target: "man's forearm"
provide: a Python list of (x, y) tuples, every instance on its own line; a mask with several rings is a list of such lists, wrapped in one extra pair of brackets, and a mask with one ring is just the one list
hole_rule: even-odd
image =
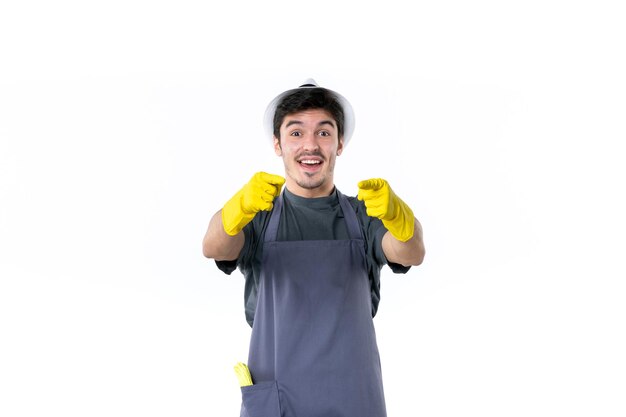
[(384, 235), (382, 243), (383, 251), (388, 261), (406, 266), (416, 266), (421, 264), (425, 255), (425, 250), (423, 240), (423, 234), (421, 225), (417, 219), (415, 219), (413, 236), (408, 241), (404, 242), (397, 239), (389, 232)]
[(210, 222), (206, 233), (203, 240), (203, 256), (217, 260), (234, 260), (238, 258), (245, 241), (244, 233), (241, 231), (233, 236), (226, 233), (222, 222), (222, 214), (220, 209), (212, 218)]

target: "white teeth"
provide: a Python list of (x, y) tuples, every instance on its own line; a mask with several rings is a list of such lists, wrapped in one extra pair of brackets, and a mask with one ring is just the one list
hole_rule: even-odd
[(306, 164), (310, 165), (319, 164), (321, 163), (321, 161), (313, 160), (303, 160), (299, 162), (303, 163), (301, 164)]

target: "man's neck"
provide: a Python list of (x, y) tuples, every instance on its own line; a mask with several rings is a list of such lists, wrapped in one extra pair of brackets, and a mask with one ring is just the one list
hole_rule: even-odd
[(290, 193), (303, 198), (315, 198), (326, 197), (332, 194), (335, 188), (334, 184), (329, 185), (331, 186), (320, 187), (309, 189), (301, 187), (296, 184), (292, 184), (288, 181), (285, 187)]

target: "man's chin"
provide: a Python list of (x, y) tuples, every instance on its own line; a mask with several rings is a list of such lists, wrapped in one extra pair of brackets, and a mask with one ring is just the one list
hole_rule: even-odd
[(309, 190), (313, 190), (319, 188), (325, 184), (324, 178), (313, 178), (317, 175), (314, 174), (309, 176), (305, 174), (305, 177), (301, 179), (296, 182), (301, 188)]

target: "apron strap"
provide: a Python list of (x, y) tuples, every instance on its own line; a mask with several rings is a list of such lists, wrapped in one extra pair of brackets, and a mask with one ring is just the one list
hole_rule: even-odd
[(266, 230), (264, 238), (264, 242), (269, 242), (276, 241), (279, 222), (281, 216), (283, 203), (283, 198), (284, 190), (278, 197), (274, 199), (273, 208), (270, 214), (270, 220)]
[[(338, 198), (347, 226), (350, 239), (357, 240), (363, 239), (358, 219), (354, 210), (345, 196), (335, 188)], [(284, 202), (283, 200), (284, 190), (273, 202), (274, 206), (270, 214), (270, 219), (264, 237), (264, 242), (269, 242), (276, 241), (278, 228)]]
[(363, 239), (358, 219), (354, 210), (350, 204), (347, 198), (338, 190), (336, 190), (346, 222), (348, 229), (349, 236), (353, 240), (358, 240)]

